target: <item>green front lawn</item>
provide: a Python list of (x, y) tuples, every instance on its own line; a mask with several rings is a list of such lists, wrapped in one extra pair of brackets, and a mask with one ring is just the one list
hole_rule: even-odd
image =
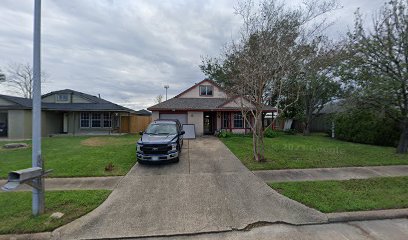
[[(81, 216), (89, 212), (98, 206), (107, 198), (111, 191), (103, 190), (82, 190), (80, 191), (52, 191), (46, 192), (46, 213), (37, 217), (32, 216), (31, 203), (31, 192), (14, 192), (0, 193), (0, 234), (8, 234), (29, 233), (49, 231), (56, 229), (58, 227), (68, 223)], [(59, 219), (53, 219), (49, 216), (55, 212), (60, 212), (65, 214)]]
[(352, 166), (398, 165), (403, 165), (408, 164), (408, 154), (403, 155), (395, 153), (395, 148), (360, 144), (331, 139), (322, 135), (313, 135), (308, 137), (300, 135), (282, 135), (275, 138), (265, 138), (265, 154), (268, 161), (260, 163), (254, 161), (252, 155), (252, 137), (236, 136), (221, 139), (228, 148), (251, 170), (285, 169), (308, 168), (341, 167)]
[(270, 186), (282, 194), (301, 203), (325, 213), (333, 212), (358, 211), (383, 209), (408, 208), (408, 177), (382, 177), (384, 178), (358, 179), (342, 181), (318, 181), (296, 182), (269, 183)]
[[(57, 137), (43, 138), (42, 143), (42, 151), (46, 169), (53, 169), (52, 177), (75, 177), (98, 176), (123, 175), (127, 173), (132, 166), (136, 163), (135, 146), (139, 136), (131, 135), (124, 135), (122, 136), (86, 136), (64, 137)], [(31, 147), (24, 149), (3, 149), (2, 146), (9, 142), (0, 142), (0, 178), (6, 178), (9, 171), (31, 167)], [(104, 169), (112, 162), (113, 168), (107, 171)], [(32, 144), (29, 140), (27, 143)]]

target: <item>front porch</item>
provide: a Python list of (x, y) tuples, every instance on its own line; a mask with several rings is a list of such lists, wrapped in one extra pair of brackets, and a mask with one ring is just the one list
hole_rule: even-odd
[[(231, 110), (229, 111), (219, 111), (203, 112), (203, 121), (204, 135), (213, 135), (217, 131), (223, 130), (239, 134), (246, 134), (251, 132), (251, 126), (254, 122), (254, 118), (248, 114), (248, 121), (245, 121), (241, 111), (236, 111)], [(273, 128), (273, 125), (269, 124), (268, 123), (266, 116), (268, 112), (265, 111), (262, 115), (262, 127), (264, 128), (270, 126)]]

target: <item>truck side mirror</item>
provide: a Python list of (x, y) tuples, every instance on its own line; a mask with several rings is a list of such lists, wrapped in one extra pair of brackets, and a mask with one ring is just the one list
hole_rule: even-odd
[(185, 131), (183, 129), (180, 133), (180, 135), (184, 135), (185, 133)]
[(143, 135), (144, 133), (145, 132), (141, 131), (140, 130), (139, 135)]

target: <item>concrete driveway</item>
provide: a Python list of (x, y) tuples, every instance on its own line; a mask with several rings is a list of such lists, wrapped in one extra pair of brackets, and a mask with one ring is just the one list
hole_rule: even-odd
[(296, 224), (321, 223), (327, 221), (326, 215), (287, 198), (274, 191), (243, 166), (241, 162), (215, 137), (205, 137), (190, 141), (189, 145), (186, 140), (179, 164), (175, 164), (156, 166), (148, 166), (136, 164), (131, 170), (121, 181), (106, 201), (99, 207), (87, 215), (54, 231), (54, 237), (64, 239), (83, 239), (116, 238), (147, 236), (160, 236), (184, 234), (226, 231), (237, 229), (243, 229), (254, 224), (264, 222), (274, 222)]

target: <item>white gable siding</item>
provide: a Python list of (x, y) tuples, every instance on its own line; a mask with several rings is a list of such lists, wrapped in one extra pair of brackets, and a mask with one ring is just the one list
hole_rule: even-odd
[(88, 100), (76, 95), (68, 93), (68, 101), (65, 102), (61, 102), (57, 101), (57, 96), (55, 96), (59, 94), (53, 94), (49, 96), (42, 98), (42, 102), (51, 103), (90, 103), (92, 102)]
[[(179, 96), (179, 98), (212, 98), (227, 98), (227, 97), (226, 93), (216, 86), (208, 82), (203, 82), (202, 84), (194, 86), (193, 88)], [(199, 86), (202, 85), (212, 85), (213, 87), (213, 96), (200, 96), (199, 90)]]

